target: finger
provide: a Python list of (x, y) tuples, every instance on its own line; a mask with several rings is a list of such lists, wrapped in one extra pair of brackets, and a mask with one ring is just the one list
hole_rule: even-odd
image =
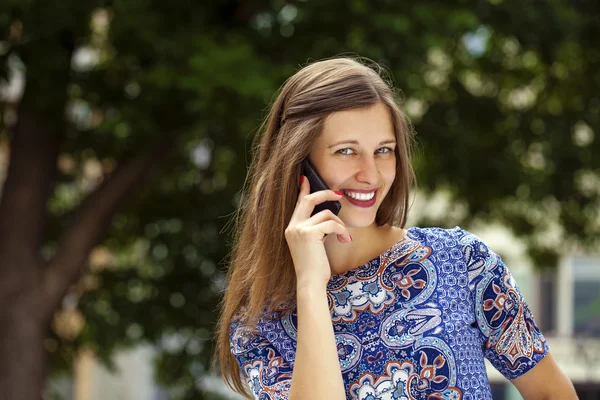
[(299, 185), (299, 191), (297, 200), (296, 204), (296, 208), (300, 203), (302, 198), (307, 195), (310, 194), (310, 184), (307, 179), (306, 176), (302, 175), (300, 176)]
[(304, 197), (309, 194), (310, 194), (310, 184), (305, 176), (301, 174), (299, 182), (299, 193), (297, 199), (296, 205), (291, 217), (290, 222), (291, 224), (297, 216), (299, 205)]
[(333, 220), (337, 222), (343, 226), (345, 226), (345, 223), (336, 215), (331, 211), (331, 210), (327, 209), (317, 213), (308, 219), (306, 222), (307, 225), (315, 225), (328, 220)]
[(333, 220), (329, 220), (310, 227), (305, 228), (307, 231), (318, 232), (322, 240), (326, 235), (333, 233), (337, 235), (342, 237), (344, 241), (350, 241), (352, 240), (349, 234), (347, 228)]
[(306, 177), (307, 176), (301, 175), (300, 178), (300, 195), (306, 195), (310, 194), (310, 183)]
[(299, 198), (300, 201), (297, 207), (297, 216), (302, 219), (308, 219), (311, 215), (316, 205), (320, 204), (326, 201), (339, 201), (342, 196), (341, 192), (337, 193), (331, 190), (321, 190), (304, 196)]
[[(328, 220), (332, 220), (337, 222), (341, 225), (345, 227), (345, 223), (336, 215), (330, 210), (326, 209), (317, 213), (306, 221), (306, 225), (316, 225), (320, 223)], [(348, 236), (338, 234), (337, 238), (340, 243), (345, 243), (352, 240), (351, 236), (348, 233)]]

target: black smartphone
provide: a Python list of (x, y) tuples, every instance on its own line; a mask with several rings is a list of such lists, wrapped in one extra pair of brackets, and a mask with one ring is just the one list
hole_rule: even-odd
[[(301, 169), (301, 173), (307, 178), (310, 185), (310, 194), (321, 190), (328, 190), (330, 189), (326, 184), (313, 165), (307, 157), (302, 162)], [(323, 210), (328, 209), (332, 211), (337, 216), (341, 209), (341, 203), (338, 201), (327, 201), (320, 204), (316, 205), (311, 215), (311, 216)]]

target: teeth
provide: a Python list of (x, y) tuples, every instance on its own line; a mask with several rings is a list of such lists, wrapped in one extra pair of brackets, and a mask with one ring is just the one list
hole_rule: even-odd
[(366, 201), (370, 200), (374, 197), (375, 193), (376, 192), (366, 193), (357, 193), (346, 191), (343, 192), (349, 197), (362, 201)]

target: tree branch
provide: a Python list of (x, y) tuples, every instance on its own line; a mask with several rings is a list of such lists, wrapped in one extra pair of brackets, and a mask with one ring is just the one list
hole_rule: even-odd
[(166, 140), (159, 141), (149, 153), (119, 165), (113, 174), (103, 182), (99, 188), (82, 202), (77, 213), (75, 222), (60, 240), (57, 252), (43, 272), (43, 295), (46, 301), (47, 308), (46, 312), (51, 314), (62, 299), (71, 284), (75, 283), (83, 274), (87, 266), (86, 261), (93, 247), (99, 242), (108, 229), (112, 218), (120, 207), (141, 184), (150, 172), (165, 156), (177, 140), (173, 135)]

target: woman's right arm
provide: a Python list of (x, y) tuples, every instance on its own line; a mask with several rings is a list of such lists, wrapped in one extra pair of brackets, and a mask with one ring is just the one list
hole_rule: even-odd
[(317, 399), (346, 399), (345, 390), (337, 352), (335, 338), (325, 290), (321, 288), (306, 286), (297, 288), (297, 307), (298, 329), (297, 343), (295, 361), (292, 377), (290, 400)]
[(310, 194), (309, 184), (305, 178), (301, 185), (297, 205), (286, 231), (286, 238), (293, 260), (297, 278), (297, 307), (298, 331), (296, 351), (290, 393), (290, 400), (317, 399), (346, 400), (343, 378), (339, 362), (333, 326), (327, 300), (326, 288), (331, 272), (324, 246), (324, 235), (332, 233), (336, 234), (340, 242), (349, 242), (351, 239), (342, 221), (328, 210), (320, 212), (310, 217), (315, 205), (328, 200), (339, 200), (340, 196), (331, 190), (321, 191)]

